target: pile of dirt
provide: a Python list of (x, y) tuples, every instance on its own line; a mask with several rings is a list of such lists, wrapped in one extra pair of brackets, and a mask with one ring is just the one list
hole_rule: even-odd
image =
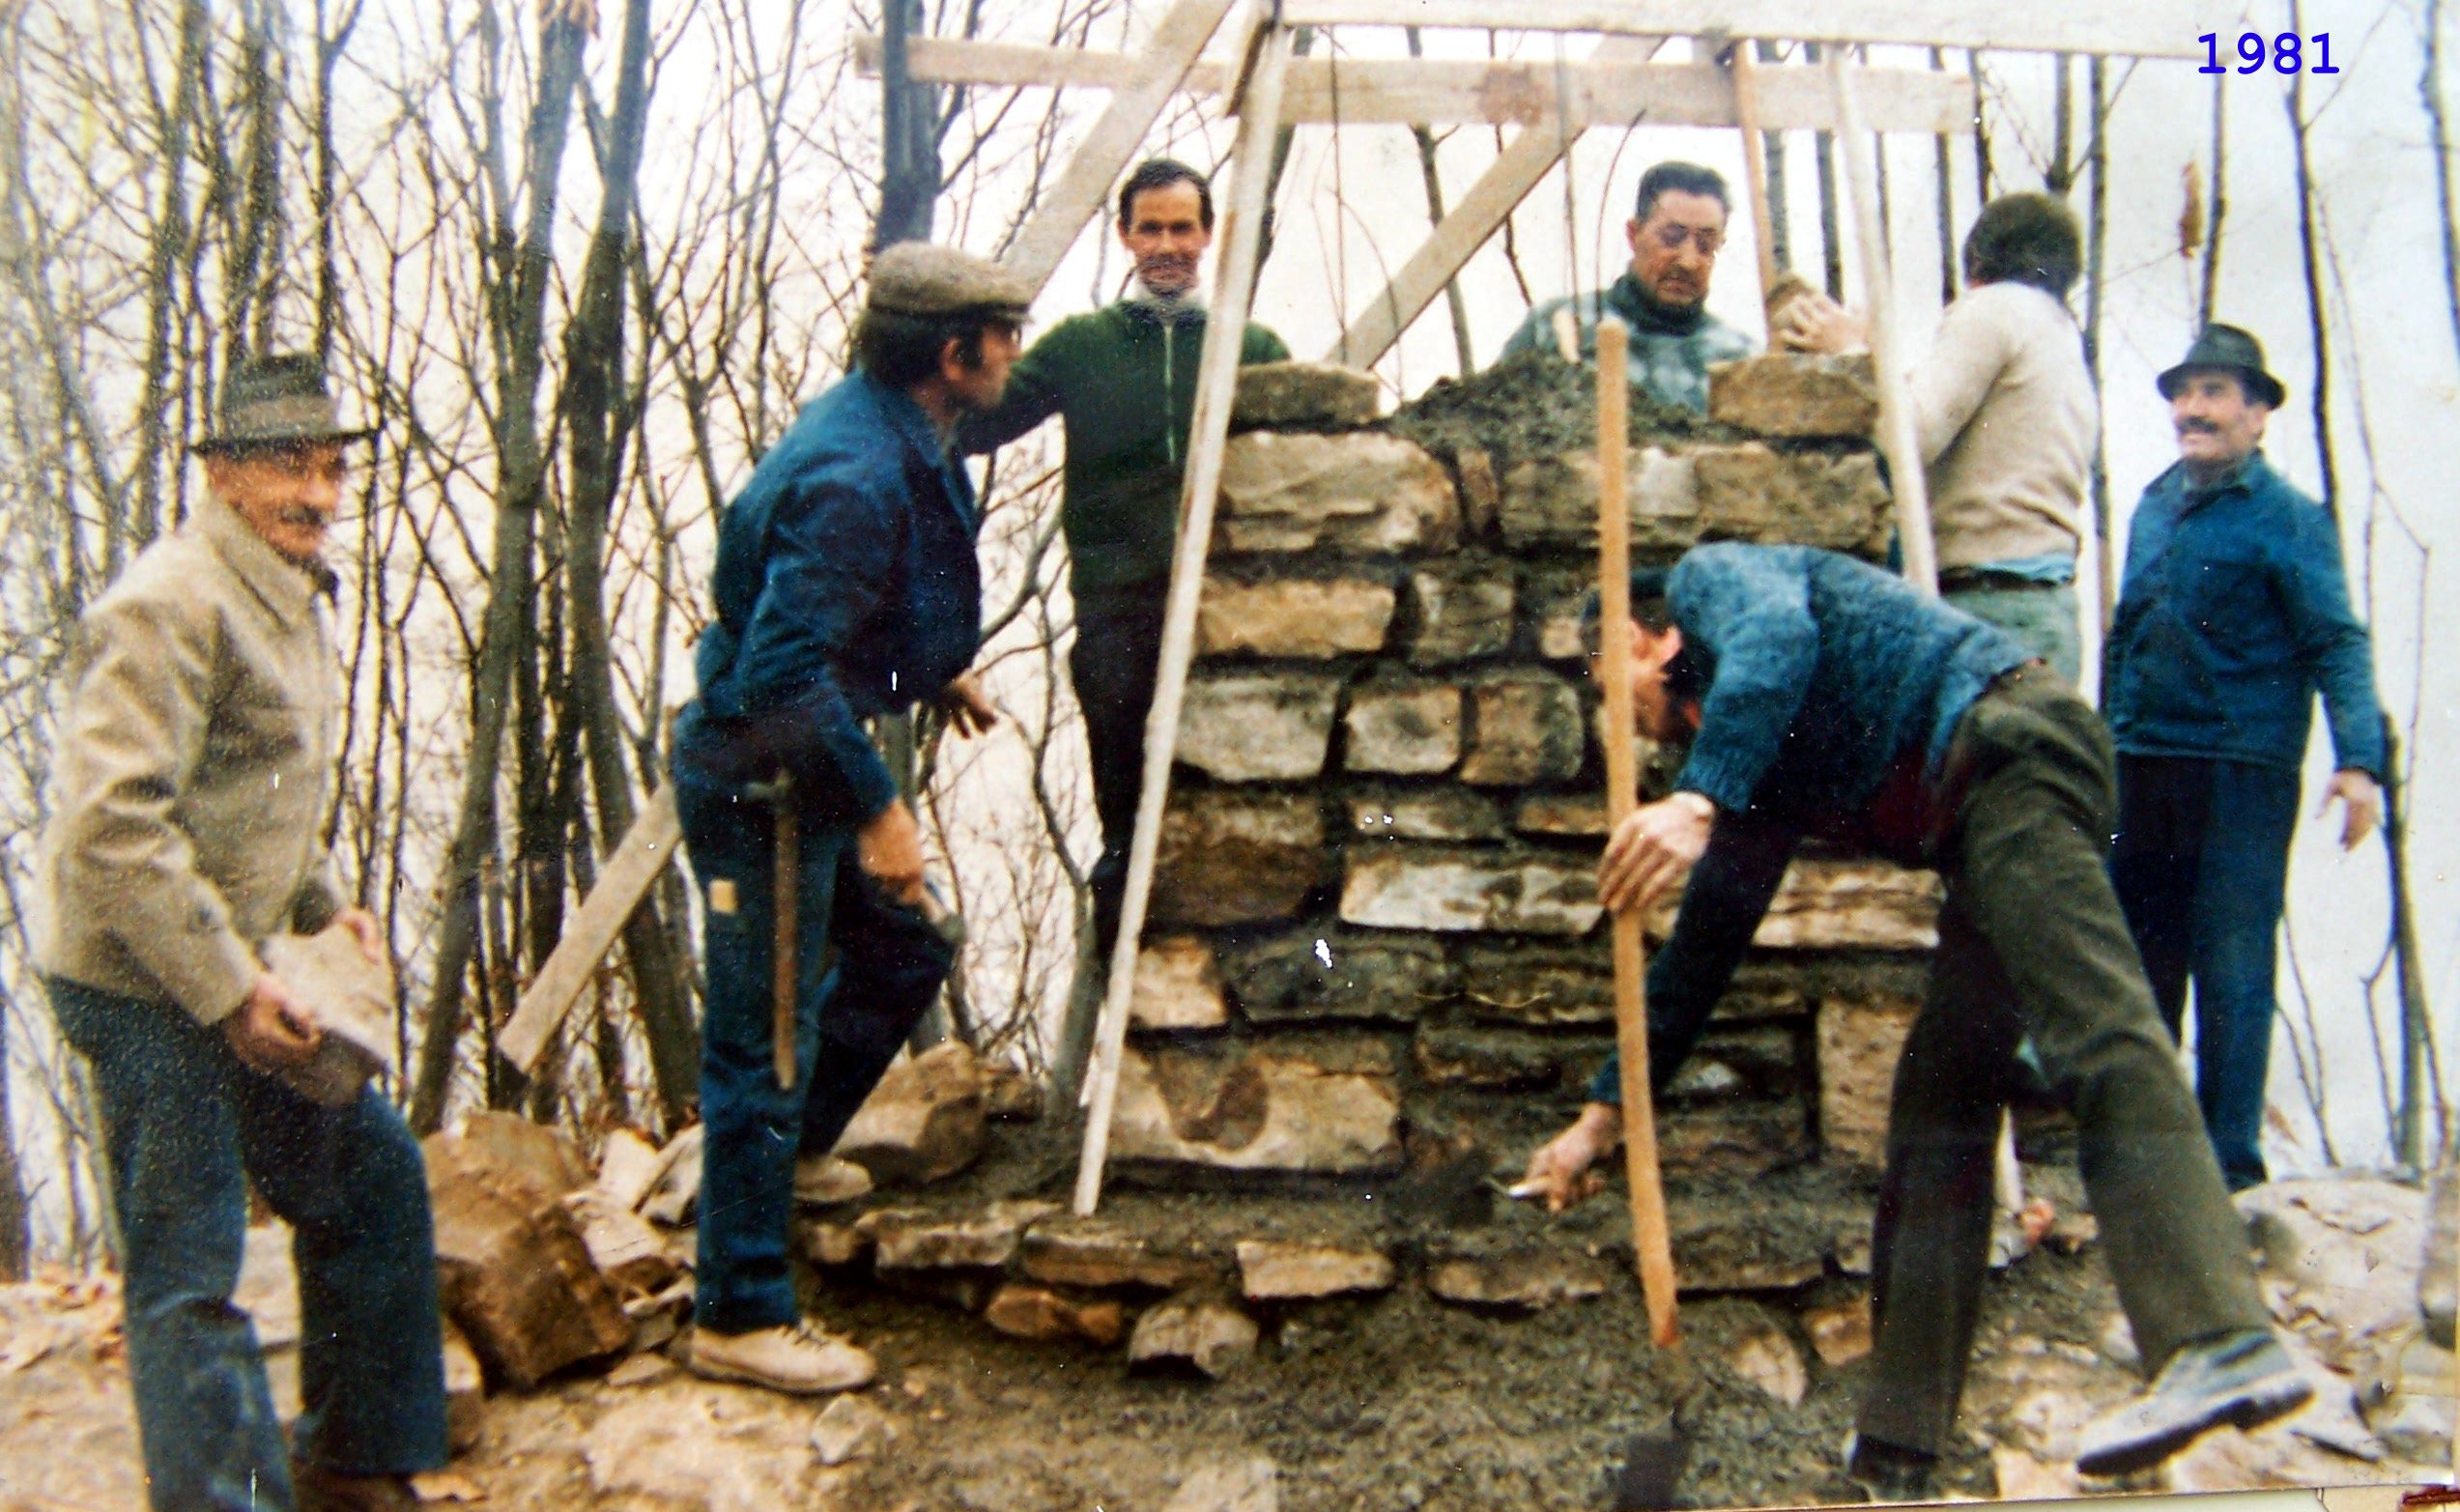
[[(1538, 351), (1517, 355), (1464, 379), (1445, 378), (1383, 422), (1384, 427), (1438, 455), (1457, 456), (1466, 451), (1484, 451), (1493, 458), (1499, 474), (1513, 462), (1594, 447), (1597, 429), (1596, 378), (1593, 369), (1565, 361), (1554, 352)], [(1636, 387), (1629, 396), (1628, 432), (1633, 444), (1736, 442), (1750, 439), (1749, 434), (1659, 402)]]

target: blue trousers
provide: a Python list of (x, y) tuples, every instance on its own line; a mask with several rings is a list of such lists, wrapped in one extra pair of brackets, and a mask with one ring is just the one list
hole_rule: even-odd
[(844, 824), (805, 823), (798, 835), (796, 1078), (790, 1092), (777, 1081), (773, 1047), (775, 908), (774, 815), (768, 805), (742, 796), (738, 787), (701, 780), (679, 762), (675, 789), (690, 863), (702, 895), (706, 987), (701, 1093), (704, 1136), (695, 1324), (717, 1333), (746, 1332), (794, 1322), (801, 1316), (788, 1267), (793, 1168), (798, 1155), (830, 1151), (933, 1000), (954, 963), (954, 949), (918, 910), (895, 902), (859, 868), (854, 832)]
[(2233, 1192), (2265, 1182), (2269, 1175), (2259, 1148), (2276, 1002), (2276, 936), (2284, 907), (2287, 860), (2302, 797), (2297, 772), (2218, 759), (2129, 756), (2120, 759), (2118, 826), (2111, 858), (2112, 878), (2162, 1018), (2174, 1040), (2180, 1036), (2189, 980), (2194, 986), (2197, 1099), (2225, 1179)]
[(299, 1458), (349, 1474), (407, 1474), (442, 1467), (447, 1456), (438, 1287), (430, 1210), (420, 1151), (397, 1112), (371, 1088), (350, 1106), (323, 1108), (240, 1062), (220, 1034), (167, 1004), (132, 999), (53, 977), (44, 983), (63, 1035), (91, 1063), (101, 1106), (114, 1200), (124, 1244), (128, 1350), (151, 1505), (159, 1512), (285, 1512), (294, 1505), (288, 1461), (251, 1321), (232, 1303), (244, 1245), (247, 1179), (292, 1228), (301, 1308), (302, 1413), (296, 1427)]

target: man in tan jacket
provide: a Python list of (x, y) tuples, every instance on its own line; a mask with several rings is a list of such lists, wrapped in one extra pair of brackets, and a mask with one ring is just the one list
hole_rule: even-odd
[[(321, 1041), (312, 1008), (260, 962), (257, 947), (272, 934), (345, 927), (373, 961), (384, 958), (376, 920), (340, 898), (318, 842), (332, 790), (341, 687), (327, 600), (335, 579), (321, 555), (346, 479), (345, 447), (371, 433), (341, 426), (316, 358), (291, 355), (241, 361), (228, 378), (216, 433), (198, 443), (209, 497), (177, 530), (149, 547), (82, 616), (64, 675), (52, 803), (41, 859), (49, 898), (37, 954), (62, 1032), (94, 1067), (125, 1257), (128, 1347), (151, 1503), (157, 1511), (390, 1508), (415, 1505), (405, 1477), (445, 1459), (439, 1316), (430, 1214), (419, 1150), (393, 1107), (370, 1088), (338, 1108), (310, 1101), (278, 1077), (306, 1064)], [(301, 1401), (294, 1459), (286, 1455), (251, 1325), (232, 1303), (247, 1215), (244, 1177), (292, 1226), (302, 1310)]]

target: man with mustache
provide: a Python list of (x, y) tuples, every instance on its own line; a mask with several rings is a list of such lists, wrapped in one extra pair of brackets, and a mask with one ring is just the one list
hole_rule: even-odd
[[(1083, 714), (1102, 848), (1091, 876), (1098, 947), (1105, 961), (1117, 929), (1142, 777), (1144, 728), (1153, 699), (1199, 362), (1208, 321), (1199, 269), (1214, 233), (1214, 206), (1206, 177), (1183, 162), (1158, 157), (1140, 164), (1124, 184), (1117, 201), (1117, 237), (1134, 266), (1128, 295), (1104, 309), (1064, 320), (1035, 342), (1014, 368), (1003, 404), (962, 423), (958, 444), (968, 452), (985, 451), (1017, 439), (1056, 414), (1063, 421), (1065, 449), (1060, 521), (1069, 550), (1077, 636), (1069, 661), (1072, 684)], [(1250, 321), (1242, 336), (1241, 364), (1287, 361), (1291, 353), (1273, 331)]]
[[(310, 1101), (279, 1077), (314, 1058), (321, 1041), (311, 1006), (264, 965), (256, 948), (272, 934), (346, 927), (372, 963), (385, 959), (378, 922), (340, 893), (320, 843), (331, 799), (342, 690), (328, 603), (337, 584), (322, 554), (349, 477), (345, 448), (374, 432), (341, 425), (319, 358), (303, 354), (241, 359), (226, 378), (216, 432), (196, 443), (208, 495), (181, 528), (148, 547), (80, 618), (68, 666), (42, 867), (48, 894), (36, 954), (60, 1029), (91, 1065), (101, 1106), (125, 1270), (128, 1351), (151, 1506), (164, 1512), (329, 1512), (415, 1506), (406, 1476), (443, 1465), (446, 1449), (437, 1276), (427, 1187), (417, 1145), (392, 1105), (370, 1086), (341, 1107)], [(293, 1228), (302, 1313), (301, 1415), (287, 1452), (249, 1319), (232, 1303), (245, 1233), (248, 1183)]]
[(1704, 414), (1708, 406), (1708, 365), (1753, 356), (1759, 346), (1748, 336), (1708, 314), (1705, 305), (1716, 258), (1722, 248), (1730, 207), (1727, 185), (1716, 171), (1689, 162), (1668, 161), (1651, 166), (1639, 183), (1636, 213), (1625, 228), (1632, 258), (1626, 272), (1607, 289), (1559, 299), (1534, 307), (1502, 348), (1503, 358), (1533, 351), (1558, 351), (1558, 316), (1575, 323), (1581, 358), (1593, 363), (1597, 323), (1609, 314), (1630, 328), (1630, 383), (1664, 406)]
[(2122, 592), (2104, 650), (2102, 699), (2121, 760), (2113, 877), (2164, 1021), (2178, 1035), (2188, 979), (2196, 990), (2196, 1094), (2224, 1177), (2234, 1191), (2268, 1179), (2259, 1145), (2275, 1004), (2275, 945), (2315, 694), (2322, 693), (2336, 760), (2322, 805), (2344, 804), (2342, 848), (2354, 848), (2381, 819), (2386, 750), (2366, 631), (2351, 611), (2335, 520), (2274, 471), (2258, 449), (2269, 416), (2286, 395), (2251, 333), (2213, 324), (2157, 385), (2171, 407), (2181, 460), (2150, 483), (2131, 519)]

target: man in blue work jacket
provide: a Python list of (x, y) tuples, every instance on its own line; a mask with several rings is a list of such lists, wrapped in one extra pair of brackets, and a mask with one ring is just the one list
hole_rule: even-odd
[[(1648, 967), (1649, 1074), (1661, 1089), (1696, 1041), (1733, 974), (1801, 839), (1812, 836), (1939, 871), (1946, 889), (1928, 997), (1908, 1035), (1893, 1089), (1874, 1242), (1874, 1355), (1845, 1472), (1874, 1500), (1934, 1498), (1980, 1310), (1992, 1219), (1991, 1151), (2020, 1036), (2031, 1035), (2049, 1085), (2076, 1113), (2082, 1171), (2119, 1295), (2153, 1383), (2079, 1435), (2077, 1467), (2098, 1475), (2144, 1469), (2223, 1423), (2251, 1428), (2303, 1407), (2312, 1390), (2272, 1331), (2233, 1210), (2131, 944), (2103, 863), (2114, 799), (2109, 740), (2090, 707), (2011, 638), (1861, 561), (1807, 548), (1725, 543), (1695, 548), (1672, 572), (1634, 574), (1631, 691), (1639, 733), (1689, 746), (1670, 795), (1630, 813), (1610, 836), (1599, 872), (1599, 898), (1611, 910), (1636, 909), (1691, 874), (1672, 934)], [(1528, 1184), (1553, 1209), (1581, 1196), (1584, 1172), (1619, 1133), (1617, 1068), (1609, 1062), (1578, 1120), (1532, 1158)]]
[(2352, 614), (2334, 519), (2271, 469), (2258, 448), (2268, 419), (2286, 395), (2252, 334), (2214, 324), (2157, 384), (2171, 406), (2181, 460), (2149, 485), (2132, 517), (2122, 592), (2104, 652), (2102, 699), (2121, 762), (2112, 875), (2166, 1026), (2178, 1036), (2189, 977), (2196, 991), (2196, 1095), (2226, 1181), (2234, 1191), (2268, 1179), (2259, 1145), (2275, 1007), (2275, 948), (2315, 693), (2324, 699), (2337, 766), (2323, 804), (2344, 803), (2343, 848), (2354, 848), (2381, 817), (2386, 751), (2365, 627)]
[(713, 588), (716, 615), (696, 651), (701, 694), (679, 719), (673, 771), (685, 843), (702, 897), (707, 983), (701, 1085), (704, 1142), (692, 1368), (702, 1375), (805, 1394), (859, 1387), (873, 1376), (868, 1354), (805, 1323), (789, 1276), (787, 1250), (797, 1155), (826, 1154), (880, 1077), (951, 970), (953, 949), (925, 916), (924, 854), (916, 819), (860, 722), (936, 699), (965, 733), (987, 728), (993, 715), (966, 671), (978, 646), (982, 610), (973, 490), (947, 445), (957, 418), (998, 402), (1033, 291), (1002, 269), (950, 249), (907, 242), (878, 255), (855, 336), (857, 368), (803, 411), (722, 515)]

